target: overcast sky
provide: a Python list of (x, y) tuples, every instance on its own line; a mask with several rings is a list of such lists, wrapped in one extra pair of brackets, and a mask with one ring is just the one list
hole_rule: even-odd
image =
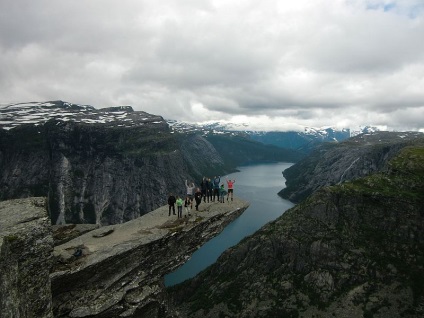
[(324, 126), (349, 127), (372, 125), (391, 130), (424, 130), (424, 0), (386, 1), (382, 0), (166, 0), (0, 0), (0, 103), (58, 100), (91, 105), (97, 108), (130, 104), (134, 109), (160, 115), (165, 118), (193, 122), (224, 120), (249, 123), (253, 129), (272, 130), (294, 129), (304, 126), (320, 127)]

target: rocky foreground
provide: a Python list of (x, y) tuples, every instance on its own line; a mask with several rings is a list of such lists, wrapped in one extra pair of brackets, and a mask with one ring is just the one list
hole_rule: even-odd
[[(1, 317), (157, 317), (174, 316), (169, 307), (169, 300), (163, 282), (163, 277), (184, 263), (197, 248), (216, 235), (229, 223), (240, 215), (248, 207), (248, 203), (237, 198), (231, 203), (202, 203), (198, 212), (193, 209), (180, 220), (174, 215), (168, 216), (168, 207), (164, 206), (141, 217), (126, 223), (92, 229), (74, 225), (55, 227), (54, 235), (56, 242), (66, 242), (53, 248), (53, 233), (46, 213), (45, 198), (31, 198), (0, 202), (0, 244), (1, 251), (0, 270), (0, 307)], [(86, 233), (67, 241), (67, 238), (74, 236), (77, 228)]]
[(9, 318), (24, 317), (52, 318), (52, 309), (49, 273), (52, 265), (53, 239), (50, 224), (46, 211), (44, 198), (29, 198), (0, 202), (0, 316)]

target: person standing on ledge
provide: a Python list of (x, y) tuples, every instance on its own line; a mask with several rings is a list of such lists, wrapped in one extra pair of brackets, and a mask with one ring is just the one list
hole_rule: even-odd
[(208, 184), (207, 199), (207, 203), (212, 202), (213, 194), (213, 183), (211, 179), (209, 177), (208, 180)]
[(219, 203), (219, 197), (220, 181), (220, 176), (216, 177), (215, 175), (213, 182), (213, 202), (215, 202), (215, 197), (216, 195), (217, 199)]
[(182, 206), (184, 201), (183, 200), (183, 199), (178, 196), (177, 197), (176, 203), (177, 207), (178, 218), (182, 218)]
[(235, 181), (235, 179), (231, 180), (226, 178), (227, 185), (228, 191), (227, 197), (227, 201), (229, 200), (230, 194), (231, 192), (231, 201), (233, 201), (233, 193), (234, 189), (233, 189)]
[(198, 208), (201, 202), (202, 198), (202, 193), (198, 187), (194, 195), (196, 203), (195, 207), (197, 212), (198, 210), (199, 212)]
[(187, 215), (185, 216), (190, 216), (190, 211), (189, 207), (191, 203), (191, 201), (189, 197), (190, 196), (186, 196), (184, 203), (185, 211)]
[(224, 203), (224, 200), (226, 192), (225, 189), (224, 184), (221, 184), (220, 189), (220, 202), (223, 203)]
[(171, 214), (171, 208), (173, 211), (173, 215), (176, 215), (175, 211), (175, 207), (176, 199), (174, 195), (172, 194), (170, 194), (168, 198), (169, 212), (169, 217)]
[(185, 181), (186, 189), (187, 193), (186, 191), (188, 197), (189, 197), (191, 203), (190, 206), (192, 210), (193, 202), (193, 191), (195, 186), (193, 182), (189, 185), (186, 179)]
[(203, 177), (203, 178), (200, 185), (201, 185), (201, 189), (203, 200), (203, 202), (206, 202), (207, 191), (208, 187), (208, 182), (206, 177)]

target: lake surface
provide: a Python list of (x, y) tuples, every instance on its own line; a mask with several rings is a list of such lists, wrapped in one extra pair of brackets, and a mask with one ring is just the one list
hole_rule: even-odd
[[(269, 164), (259, 164), (239, 167), (237, 168), (241, 171), (227, 175), (227, 179), (235, 179), (234, 190), (234, 195), (251, 202), (249, 208), (238, 218), (231, 223), (217, 236), (206, 243), (198, 250), (193, 254), (190, 260), (173, 272), (164, 277), (166, 286), (171, 286), (193, 277), (208, 266), (214, 263), (221, 254), (227, 249), (235, 245), (245, 237), (254, 233), (264, 225), (280, 216), (288, 209), (294, 206), (293, 203), (278, 196), (278, 192), (285, 187), (285, 179), (281, 172), (289, 167), (293, 164), (291, 163), (273, 163)], [(225, 176), (220, 178), (225, 181)]]

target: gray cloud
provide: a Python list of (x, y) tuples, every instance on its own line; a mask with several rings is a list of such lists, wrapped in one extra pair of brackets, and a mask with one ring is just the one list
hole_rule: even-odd
[(392, 129), (424, 129), (419, 118), (424, 118), (424, 9), (421, 0), (386, 1), (370, 0), (327, 0), (284, 2), (275, 0), (233, 2), (221, 0), (208, 1), (130, 0), (124, 2), (93, 0), (86, 2), (44, 0), (40, 1), (3, 0), (0, 5), (0, 92), (2, 103), (58, 99), (101, 107), (123, 104), (169, 118), (191, 121), (225, 120), (244, 121), (266, 129), (286, 129), (303, 125), (316, 126), (332, 125), (339, 126), (378, 125)]

